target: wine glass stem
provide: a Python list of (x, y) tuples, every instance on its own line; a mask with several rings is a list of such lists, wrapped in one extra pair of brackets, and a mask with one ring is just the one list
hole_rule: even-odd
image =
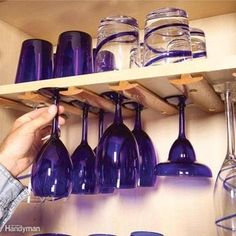
[(53, 100), (54, 105), (58, 106), (57, 107), (57, 113), (54, 118), (52, 122), (52, 126), (51, 135), (57, 137), (59, 137), (59, 133), (58, 130), (59, 132), (58, 124), (59, 116), (58, 112), (59, 108), (59, 102), (60, 98), (59, 95), (59, 91), (56, 91), (54, 95)]
[(83, 109), (83, 116), (82, 123), (83, 121), (82, 128), (82, 143), (87, 143), (87, 139), (88, 123), (88, 106), (85, 105)]
[(99, 128), (98, 141), (98, 143), (101, 138), (103, 134), (104, 130), (104, 112), (105, 111), (101, 110), (99, 112)]
[(179, 107), (179, 138), (185, 138), (185, 98), (180, 98)]
[(135, 120), (135, 124), (134, 129), (137, 130), (141, 130), (142, 129), (141, 118), (141, 109), (139, 105), (137, 105), (136, 112)]
[(225, 109), (227, 124), (227, 152), (228, 156), (234, 156), (235, 152), (235, 139), (234, 122), (234, 105), (232, 100), (232, 96), (230, 90), (227, 89), (226, 91), (225, 98)]
[(114, 121), (114, 123), (119, 124), (123, 123), (122, 112), (121, 104), (122, 100), (120, 95), (118, 94), (117, 96), (116, 107)]

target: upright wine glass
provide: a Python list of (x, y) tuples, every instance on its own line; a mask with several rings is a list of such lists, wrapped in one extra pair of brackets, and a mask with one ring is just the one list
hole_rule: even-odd
[(144, 107), (140, 104), (135, 102), (125, 102), (123, 105), (126, 107), (133, 109), (136, 111), (135, 122), (134, 128), (132, 132), (134, 135), (136, 139), (138, 146), (140, 158), (140, 167), (139, 182), (139, 186), (144, 187), (151, 187), (155, 185), (156, 180), (156, 176), (154, 172), (154, 169), (157, 163), (155, 150), (152, 142), (150, 138), (146, 132), (142, 129), (141, 116), (141, 112), (143, 108)]
[[(88, 124), (88, 115), (89, 105), (84, 103), (80, 104), (83, 108), (82, 131), (82, 139), (80, 144), (75, 150), (72, 155), (73, 170), (72, 191), (73, 194), (92, 194), (96, 193), (96, 159), (95, 154), (92, 149), (89, 145), (87, 140)], [(78, 100), (77, 103), (78, 105)]]
[(116, 102), (116, 107), (114, 120), (113, 124), (108, 127), (100, 140), (97, 153), (98, 163), (99, 187), (106, 188), (114, 187), (123, 189), (132, 188), (136, 188), (139, 174), (139, 155), (136, 141), (131, 131), (124, 125), (122, 115), (121, 107), (123, 96), (114, 92), (107, 92), (102, 95), (111, 99)]
[(225, 113), (227, 125), (227, 151), (226, 156), (217, 177), (215, 184), (214, 192), (215, 212), (217, 231), (219, 236), (228, 236), (235, 235), (236, 229), (236, 175), (236, 167), (235, 144), (235, 128), (234, 124), (235, 120), (234, 109), (234, 104), (232, 98), (231, 84), (226, 82), (226, 90), (224, 95), (225, 107)]
[[(58, 117), (58, 113), (53, 120), (52, 125), (51, 135), (42, 148), (38, 154), (35, 162), (33, 163), (31, 180), (33, 192), (37, 196), (46, 198), (48, 200), (56, 200), (61, 198), (68, 197), (71, 192), (72, 182), (72, 163), (67, 150), (63, 143), (59, 138)], [(54, 103), (58, 108), (59, 105), (59, 98), (60, 100), (59, 91), (62, 89), (56, 88), (43, 88), (38, 91), (43, 94), (48, 96), (52, 96)]]
[(169, 155), (169, 162), (161, 163), (157, 164), (155, 171), (157, 175), (162, 176), (186, 176), (207, 177), (212, 177), (211, 170), (206, 166), (200, 163), (196, 163), (196, 159), (194, 150), (190, 142), (186, 137), (185, 132), (185, 105), (186, 97), (182, 95), (176, 97), (179, 99), (179, 134), (177, 140), (173, 144), (170, 150)]

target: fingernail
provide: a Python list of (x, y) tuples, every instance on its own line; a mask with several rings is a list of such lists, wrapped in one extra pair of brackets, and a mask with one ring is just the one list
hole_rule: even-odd
[(54, 115), (57, 111), (57, 109), (55, 105), (51, 105), (48, 109), (48, 111), (49, 113)]

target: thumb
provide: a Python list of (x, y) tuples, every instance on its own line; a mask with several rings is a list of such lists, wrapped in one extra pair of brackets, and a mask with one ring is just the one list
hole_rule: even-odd
[(56, 105), (52, 105), (50, 106), (36, 117), (30, 121), (25, 124), (24, 126), (32, 132), (34, 132), (36, 131), (50, 122), (55, 116), (57, 112), (57, 108)]

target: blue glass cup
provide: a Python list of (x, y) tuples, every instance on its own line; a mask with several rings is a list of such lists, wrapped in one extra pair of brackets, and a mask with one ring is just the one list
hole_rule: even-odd
[(131, 233), (130, 236), (163, 236), (165, 235), (156, 232), (146, 231), (135, 231)]
[(28, 39), (23, 42), (22, 45), (19, 59), (15, 82), (16, 83), (28, 82), (40, 80), (48, 79), (52, 78), (53, 52), (53, 47), (51, 43), (45, 40), (39, 39)]
[(88, 34), (84, 32), (78, 31), (67, 31), (62, 33), (59, 37), (58, 42), (55, 58), (55, 64), (53, 74), (54, 77), (62, 77), (78, 75), (87, 74), (92, 73), (93, 69), (92, 62), (92, 37)]

